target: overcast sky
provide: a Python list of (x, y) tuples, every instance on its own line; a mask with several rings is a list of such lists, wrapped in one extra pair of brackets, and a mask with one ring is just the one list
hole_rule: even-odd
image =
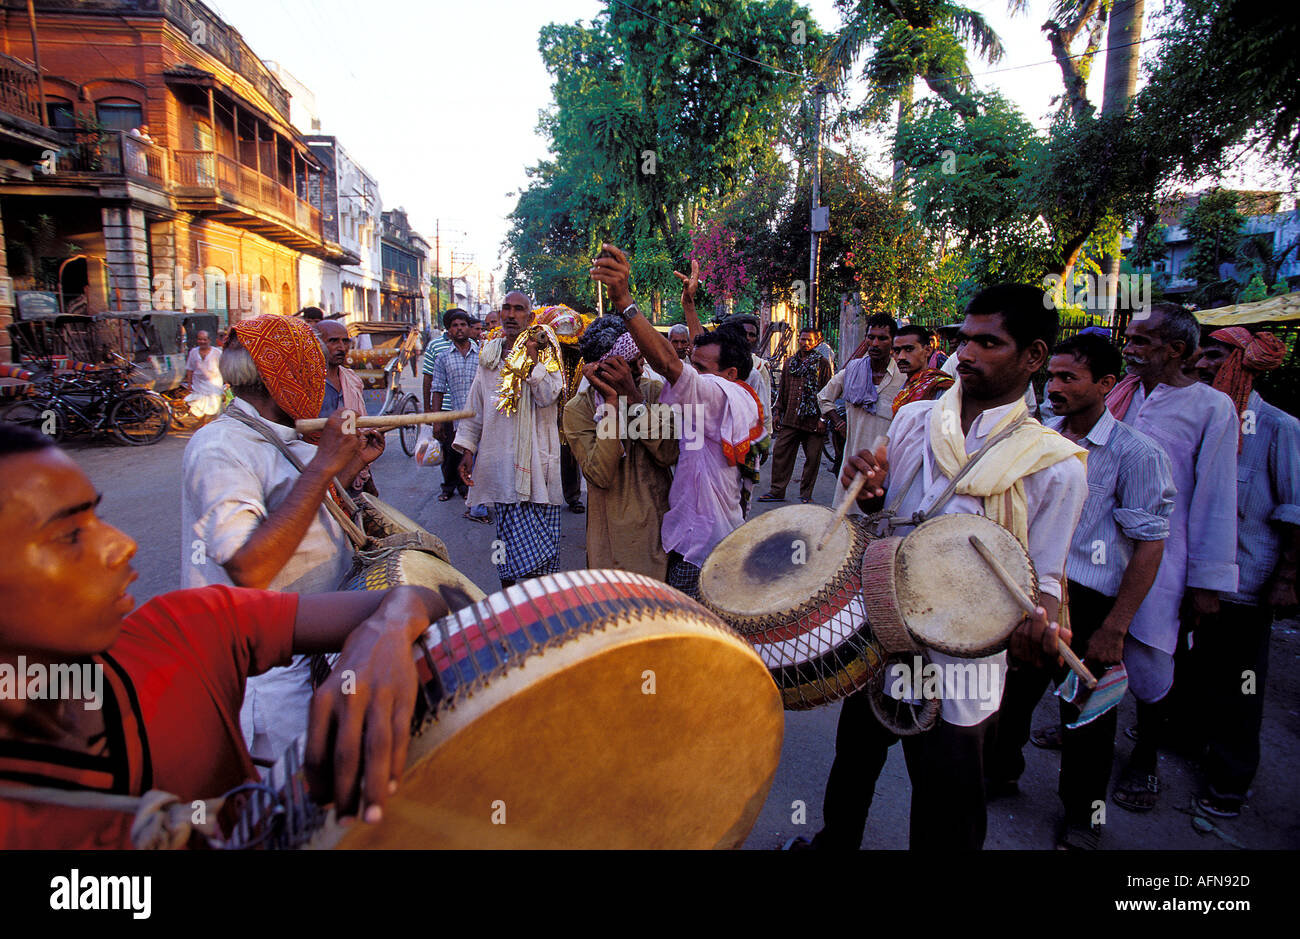
[[(535, 133), (539, 112), (550, 104), (550, 82), (537, 49), (538, 30), (548, 22), (588, 21), (604, 7), (596, 0), (369, 0), (363, 3), (321, 0), (209, 0), (208, 4), (239, 31), (259, 57), (277, 61), (314, 92), (323, 133), (332, 134), (378, 180), (385, 209), (404, 205), (414, 226), (432, 240), (439, 222), (444, 244), (458, 245), (456, 254), (494, 270), (515, 195), (527, 182), (525, 170), (546, 155), (546, 142)], [(1061, 88), (1060, 74), (1040, 29), (1050, 5), (1048, 0), (1031, 0), (1028, 16), (1008, 17), (1004, 0), (972, 0), (1002, 37), (1008, 56), (996, 65), (972, 64), (979, 88), (999, 90), (1018, 104), (1035, 124), (1044, 127), (1052, 98)], [(805, 0), (819, 24), (829, 32), (839, 25), (832, 0)], [(1101, 55), (1092, 85), (1092, 99), (1100, 102)], [(1148, 19), (1163, 1), (1149, 0)]]

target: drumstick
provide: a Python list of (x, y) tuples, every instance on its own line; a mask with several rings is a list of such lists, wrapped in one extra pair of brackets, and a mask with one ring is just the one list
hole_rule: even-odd
[[(1031, 600), (977, 535), (971, 534), (968, 540), (1026, 612), (1032, 615), (1036, 608)], [(1096, 687), (1098, 681), (1067, 644), (1058, 641), (1058, 652), (1070, 668), (1074, 671), (1090, 691)]]
[[(476, 412), (470, 410), (460, 410), (396, 415), (360, 416), (356, 417), (356, 426), (360, 428), (372, 428), (381, 429), (386, 432), (404, 426), (438, 423), (459, 420), (474, 417)], [(323, 430), (328, 419), (323, 418), (295, 420), (295, 428), (300, 432), (305, 433)]]
[(839, 506), (835, 515), (824, 531), (816, 549), (821, 551), (836, 529), (846, 516), (849, 510), (856, 502), (857, 497), (865, 484), (867, 478), (865, 474), (858, 474), (850, 485), (843, 500)]

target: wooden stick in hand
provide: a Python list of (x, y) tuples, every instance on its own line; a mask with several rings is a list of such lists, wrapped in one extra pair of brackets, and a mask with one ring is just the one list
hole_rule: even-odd
[[(1035, 605), (978, 536), (971, 534), (968, 540), (997, 576), (1001, 582), (1028, 614), (1033, 615), (1036, 609)], [(1067, 644), (1057, 641), (1058, 652), (1067, 664), (1079, 677), (1089, 690), (1095, 689), (1098, 681)]]
[[(357, 416), (356, 427), (380, 429), (386, 432), (404, 426), (439, 423), (471, 418), (475, 416), (475, 412), (471, 410), (460, 410), (397, 415)], [(320, 431), (325, 427), (327, 419), (323, 418), (295, 420), (295, 429), (302, 433)]]
[(838, 508), (834, 517), (825, 529), (817, 546), (817, 550), (822, 550), (839, 525), (845, 518), (849, 510), (856, 502), (858, 496), (866, 482), (866, 474), (860, 474), (853, 479), (844, 498)]

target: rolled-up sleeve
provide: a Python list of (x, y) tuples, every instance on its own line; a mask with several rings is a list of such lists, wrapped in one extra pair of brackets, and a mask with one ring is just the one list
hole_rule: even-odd
[(1168, 539), (1170, 530), (1169, 520), (1175, 504), (1176, 488), (1173, 481), (1171, 462), (1163, 450), (1154, 445), (1125, 460), (1121, 467), (1118, 504), (1112, 513), (1116, 523), (1124, 535), (1135, 541), (1156, 541)]
[(1062, 592), (1061, 585), (1072, 535), (1081, 515), (1088, 491), (1086, 470), (1081, 460), (1072, 457), (1025, 478), (1026, 494), (1031, 510), (1028, 527), (1028, 550), (1037, 576), (1040, 593), (1049, 595), (1059, 600)]
[(1276, 488), (1274, 495), (1275, 505), (1270, 515), (1271, 522), (1300, 526), (1300, 423), (1293, 419), (1278, 420), (1278, 430), (1270, 456), (1270, 475)]
[(525, 379), (531, 391), (534, 407), (547, 407), (555, 404), (560, 396), (563, 386), (563, 376), (559, 369), (552, 371), (540, 361), (533, 368), (530, 373)]

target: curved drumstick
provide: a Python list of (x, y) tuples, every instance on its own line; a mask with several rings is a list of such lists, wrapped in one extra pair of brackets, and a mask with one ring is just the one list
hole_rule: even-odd
[[(997, 576), (1002, 583), (1027, 613), (1033, 615), (1036, 606), (977, 535), (971, 534), (968, 540)], [(1083, 663), (1067, 645), (1058, 641), (1058, 652), (1069, 666), (1085, 684), (1089, 690), (1095, 689), (1097, 680)]]
[(845, 497), (839, 506), (833, 519), (828, 524), (816, 547), (818, 551), (822, 550), (836, 529), (846, 516), (849, 510), (856, 502), (857, 497), (864, 486), (867, 478), (865, 474), (860, 474), (854, 478), (847, 491)]
[[(403, 426), (438, 423), (458, 420), (475, 417), (475, 412), (471, 410), (461, 410), (408, 414), (369, 416), (358, 416), (355, 423), (358, 428), (376, 428), (386, 432)], [(299, 432), (306, 433), (323, 430), (327, 421), (325, 418), (295, 420), (295, 427)]]

